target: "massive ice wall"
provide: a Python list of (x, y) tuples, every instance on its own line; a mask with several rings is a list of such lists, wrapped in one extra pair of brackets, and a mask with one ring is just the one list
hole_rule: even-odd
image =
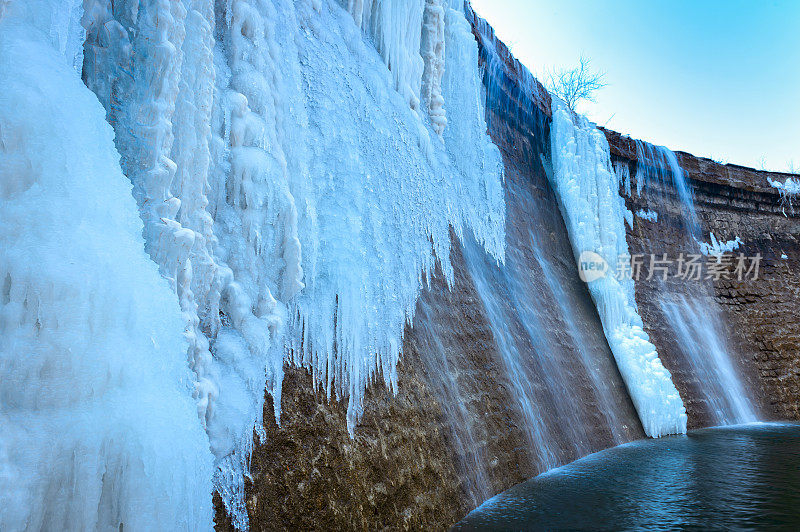
[(95, 96), (82, 83), (74, 67), (83, 41), (70, 38), (80, 18), (80, 1), (16, 0), (4, 2), (0, 14), (0, 288), (0, 495), (0, 530), (209, 529), (212, 525), (211, 492), (212, 456), (192, 398), (194, 378), (186, 365), (185, 323), (177, 300), (144, 251), (143, 226), (113, 143), (113, 133)]
[(505, 212), (500, 154), (486, 134), (476, 44), (459, 0), (413, 0), (398, 2), (254, 0), (86, 0), (83, 78), (104, 105), (145, 226), (146, 248), (180, 303), (197, 408), (217, 461), (216, 485), (239, 527), (247, 524), (242, 489), (254, 433), (260, 431), (264, 388), (273, 395), (278, 420), (284, 360), (306, 365), (329, 394), (348, 399), (348, 425), (355, 430), (365, 389), (377, 377), (394, 387), (403, 329), (411, 319), (420, 290), (439, 259), (446, 276), (452, 278), (449, 253), (451, 227), (459, 237), (467, 230), (499, 261), (503, 261)]
[(612, 169), (608, 144), (604, 134), (585, 118), (574, 113), (554, 96), (551, 133), (552, 172), (549, 176), (565, 220), (576, 260), (587, 261), (602, 267), (598, 271), (604, 274), (587, 278), (589, 291), (595, 303), (610, 347), (647, 434), (654, 437), (686, 431), (687, 418), (685, 408), (668, 372), (660, 361), (654, 345), (650, 342), (636, 307), (633, 279), (626, 274), (617, 276), (617, 265), (630, 263), (624, 223), (632, 217), (619, 193), (619, 181)]

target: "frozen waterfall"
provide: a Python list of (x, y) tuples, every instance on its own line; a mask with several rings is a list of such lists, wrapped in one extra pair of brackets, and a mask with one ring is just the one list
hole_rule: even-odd
[[(278, 421), (284, 362), (307, 366), (329, 394), (348, 401), (348, 428), (356, 429), (365, 388), (378, 377), (394, 388), (404, 326), (411, 320), (419, 293), (438, 260), (450, 280), (450, 231), (473, 234), (497, 262), (505, 259), (505, 216), (500, 155), (486, 135), (476, 43), (459, 0), (413, 0), (393, 3), (271, 0), (5, 0), (0, 5), (3, 29), (3, 119), (4, 165), (14, 177), (3, 190), (4, 228), (4, 366), (22, 386), (3, 407), (12, 427), (40, 430), (34, 421), (49, 404), (32, 398), (39, 390), (52, 390), (53, 401), (82, 420), (63, 443), (101, 446), (117, 468), (130, 467), (129, 484), (102, 488), (100, 465), (75, 463), (74, 482), (97, 496), (87, 496), (80, 511), (106, 510), (127, 527), (138, 518), (167, 526), (181, 514), (192, 529), (209, 527), (211, 456), (215, 462), (215, 484), (239, 528), (248, 526), (243, 490), (254, 433), (260, 433), (265, 389), (273, 395)], [(160, 432), (105, 425), (103, 394), (131, 398), (118, 405), (129, 415), (137, 404), (162, 403), (158, 415), (138, 405), (137, 418), (157, 424), (171, 420)], [(16, 428), (1, 437), (3, 470), (24, 479), (21, 468), (49, 467), (39, 456), (18, 456)], [(172, 490), (139, 517), (130, 517), (117, 499), (145, 505), (137, 491), (147, 486), (135, 467), (160, 470), (148, 488)], [(75, 389), (35, 367), (75, 367), (82, 378)], [(58, 210), (57, 227), (47, 231), (47, 217), (32, 218), (33, 203)], [(47, 485), (15, 483), (31, 499), (45, 500)], [(55, 517), (78, 516), (76, 499), (50, 509)], [(166, 437), (176, 457), (152, 455), (154, 439)], [(39, 352), (42, 360), (12, 358), (10, 346)], [(113, 445), (107, 438), (128, 429), (133, 435)], [(28, 267), (34, 256), (43, 267), (36, 277)], [(122, 364), (130, 349), (137, 353), (136, 364)], [(135, 445), (141, 436), (141, 456), (123, 445)], [(55, 242), (68, 243), (70, 249), (54, 251)]]
[(576, 259), (582, 272), (585, 264), (598, 267), (596, 277), (587, 279), (589, 290), (596, 304), (607, 340), (647, 434), (654, 437), (686, 431), (687, 417), (685, 408), (669, 372), (660, 361), (654, 345), (650, 342), (636, 307), (633, 278), (617, 277), (614, 271), (619, 262), (625, 263), (630, 260), (625, 231), (625, 220), (632, 216), (619, 193), (619, 182), (612, 169), (608, 143), (604, 134), (585, 118), (575, 114), (554, 96), (553, 103), (553, 121), (551, 126), (552, 164), (551, 183), (558, 197)]

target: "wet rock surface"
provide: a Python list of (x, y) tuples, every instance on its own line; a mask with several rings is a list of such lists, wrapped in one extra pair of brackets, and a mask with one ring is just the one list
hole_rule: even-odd
[[(541, 472), (541, 458), (526, 437), (522, 418), (485, 308), (469, 270), (461, 244), (454, 238), (452, 260), (456, 277), (452, 288), (437, 274), (420, 297), (413, 324), (406, 329), (396, 395), (379, 382), (372, 385), (364, 402), (364, 415), (351, 438), (346, 427), (346, 403), (327, 398), (304, 368), (286, 367), (280, 426), (272, 419), (271, 397), (265, 402), (266, 438), (255, 446), (246, 496), (252, 530), (318, 529), (335, 530), (411, 529), (446, 530), (485, 499)], [(580, 282), (564, 224), (544, 173), (549, 151), (549, 96), (495, 37), (487, 23), (476, 17), (472, 20), (486, 74), (489, 132), (505, 158), (508, 242), (530, 266), (530, 296), (541, 297), (540, 316), (552, 335), (552, 351), (576, 358), (576, 349), (546, 292), (531, 240), (535, 238), (559, 279), (565, 279), (568, 299), (585, 336), (600, 339), (592, 347), (605, 380), (610, 381), (625, 428), (613, 435), (604, 426), (599, 402), (581, 370), (569, 371), (570, 394), (578, 398), (589, 434), (579, 446), (551, 420), (558, 463), (644, 435), (604, 340), (599, 320), (586, 288)], [(800, 322), (795, 316), (800, 300), (800, 220), (784, 210), (776, 191), (766, 184), (768, 174), (678, 153), (681, 164), (688, 170), (703, 228), (724, 240), (739, 236), (744, 242), (741, 252), (763, 254), (763, 276), (756, 282), (721, 281), (709, 284), (698, 295), (719, 308), (736, 364), (747, 387), (758, 399), (760, 413), (767, 419), (800, 419)], [(706, 426), (711, 418), (692, 373), (681, 367), (674, 336), (665, 327), (658, 299), (663, 292), (678, 294), (686, 288), (677, 283), (662, 285), (644, 281), (637, 283), (637, 301), (647, 329), (687, 405), (690, 427)], [(667, 190), (656, 224), (636, 217), (627, 235), (631, 253), (648, 253), (655, 246), (667, 253), (680, 252), (684, 244), (679, 201)], [(632, 140), (606, 130), (614, 159), (635, 169), (636, 151)], [(531, 359), (521, 369), (537, 389), (545, 386), (543, 374)], [(232, 529), (217, 499), (217, 530)], [(648, 203), (636, 197), (626, 200), (632, 212)]]

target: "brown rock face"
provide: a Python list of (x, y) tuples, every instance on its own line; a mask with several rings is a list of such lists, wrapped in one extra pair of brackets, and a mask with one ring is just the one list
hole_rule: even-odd
[[(252, 529), (408, 529), (445, 530), (485, 499), (553, 465), (565, 463), (590, 452), (645, 436), (605, 341), (593, 303), (579, 278), (564, 224), (544, 172), (549, 160), (549, 95), (511, 55), (483, 20), (472, 18), (486, 73), (488, 132), (501, 151), (505, 165), (508, 257), (505, 267), (493, 266), (468, 236), (463, 244), (453, 237), (454, 284), (450, 288), (438, 273), (419, 299), (413, 324), (406, 328), (397, 394), (387, 391), (381, 381), (370, 388), (364, 403), (364, 414), (351, 438), (346, 427), (346, 404), (325, 398), (305, 369), (286, 366), (280, 427), (273, 421), (271, 397), (265, 405), (267, 439), (255, 446), (246, 500)], [(698, 293), (718, 309), (737, 367), (765, 418), (800, 419), (800, 323), (793, 315), (800, 302), (800, 282), (794, 274), (800, 268), (799, 219), (782, 215), (779, 199), (762, 173), (679, 154), (682, 165), (689, 171), (702, 226), (724, 240), (740, 236), (747, 254), (759, 251), (765, 257), (763, 278), (749, 283), (719, 282)], [(681, 294), (681, 284), (662, 286), (644, 281), (637, 284), (637, 300), (647, 328), (687, 405), (691, 426), (707, 425), (712, 417), (695, 376), (685, 367), (658, 301), (663, 293)], [(636, 218), (627, 238), (632, 252), (648, 252), (656, 245), (670, 253), (683, 247), (680, 207), (674, 191), (665, 190), (657, 224)], [(615, 160), (636, 169), (636, 150), (631, 140), (607, 131)], [(232, 528), (217, 500), (217, 529)], [(635, 196), (627, 204), (634, 211), (648, 202)]]

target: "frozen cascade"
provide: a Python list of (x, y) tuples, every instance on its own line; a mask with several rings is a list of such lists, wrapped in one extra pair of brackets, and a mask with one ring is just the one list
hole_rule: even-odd
[(709, 234), (711, 243), (699, 242), (700, 251), (703, 255), (716, 257), (717, 262), (720, 262), (723, 255), (738, 249), (743, 243), (739, 237), (726, 241), (718, 241), (713, 232)]
[(123, 174), (103, 110), (74, 69), (79, 47), (50, 26), (51, 21), (75, 23), (80, 17), (79, 1), (13, 0), (4, 4), (0, 20), (0, 182), (0, 276), (4, 285), (0, 297), (0, 426), (4, 427), (0, 436), (0, 498), (8, 504), (0, 516), (0, 530), (94, 529), (210, 529), (212, 525), (211, 490), (212, 456), (192, 398), (194, 377), (186, 366), (185, 322), (177, 299), (143, 250), (142, 228), (129, 182)]
[[(308, 168), (314, 187), (305, 199), (300, 222), (304, 249), (303, 264), (307, 287), (293, 302), (296, 324), (292, 351), (297, 362), (310, 366), (329, 391), (349, 398), (348, 422), (352, 430), (359, 416), (363, 391), (369, 380), (379, 373), (388, 385), (396, 385), (396, 367), (404, 324), (411, 319), (423, 278), (432, 272), (434, 257), (440, 258), (446, 278), (453, 278), (449, 260), (449, 224), (460, 234), (469, 227), (498, 259), (503, 259), (504, 212), (499, 154), (486, 135), (482, 108), (478, 105), (480, 85), (477, 69), (477, 48), (462, 11), (448, 8), (446, 61), (458, 71), (463, 61), (472, 61), (460, 85), (443, 83), (444, 99), (459, 111), (453, 126), (445, 130), (444, 142), (434, 141), (432, 154), (420, 148), (419, 118), (398, 96), (388, 71), (360, 31), (333, 2), (316, 11), (309, 9), (296, 13), (298, 22), (306, 31), (298, 32), (298, 51), (309, 123), (305, 132), (305, 144), (310, 147)], [(457, 143), (464, 137), (474, 139), (475, 150), (464, 154)], [(316, 227), (309, 228), (309, 212), (316, 214)], [(411, 196), (414, 209), (399, 208)], [(335, 128), (341, 123), (350, 123), (348, 128)]]
[[(459, 1), (430, 0), (391, 3), (269, 0), (86, 0), (84, 80), (103, 103), (145, 224), (146, 248), (181, 301), (198, 412), (208, 432), (217, 467), (215, 484), (239, 528), (247, 527), (243, 492), (254, 430), (260, 432), (264, 388), (273, 396), (278, 421), (284, 360), (307, 366), (329, 394), (348, 399), (348, 426), (353, 431), (360, 415), (364, 389), (377, 375), (394, 387), (403, 329), (412, 316), (419, 291), (438, 259), (449, 281), (450, 226), (460, 238), (468, 230), (497, 262), (505, 259), (505, 215), (500, 154), (485, 133), (476, 43)], [(415, 209), (405, 209), (411, 195)]]
[[(626, 261), (629, 256), (625, 234), (625, 218), (631, 216), (618, 192), (619, 184), (611, 164), (608, 144), (604, 134), (583, 117), (574, 115), (563, 103), (553, 97), (553, 121), (551, 127), (552, 163), (551, 183), (558, 197), (576, 259), (584, 252), (595, 252), (609, 265), (617, 265), (618, 261)], [(654, 437), (686, 431), (687, 418), (685, 408), (667, 370), (663, 366), (654, 347), (644, 330), (634, 299), (634, 283), (632, 279), (617, 279), (612, 275), (606, 275), (587, 283), (595, 303), (609, 344), (647, 434)]]
[(211, 17), (213, 13), (210, 4), (197, 2), (197, 6), (161, 0), (116, 2), (113, 6), (106, 0), (86, 1), (86, 13), (83, 19), (87, 37), (83, 76), (86, 83), (107, 107), (108, 119), (116, 127), (116, 141), (124, 171), (133, 184), (145, 228), (145, 247), (177, 295), (185, 322), (184, 335), (188, 341), (187, 361), (194, 374), (194, 396), (199, 417), (211, 437), (212, 449), (219, 457), (219, 441), (215, 411), (219, 405), (218, 370), (213, 365), (208, 338), (203, 330), (215, 332), (219, 329), (220, 276), (211, 248), (215, 241), (205, 193), (209, 163), (210, 115), (213, 91)]
[[(396, 90), (404, 97), (411, 108), (417, 110), (420, 104), (420, 93), (423, 73), (426, 67), (421, 50), (422, 36), (425, 32), (426, 50), (425, 57), (432, 62), (436, 58), (428, 56), (432, 52), (435, 57), (436, 38), (442, 41), (441, 30), (443, 23), (437, 28), (435, 9), (429, 9), (427, 0), (402, 0), (390, 2), (384, 2), (376, 0), (341, 0), (342, 4), (352, 16), (357, 25), (370, 36), (383, 60), (391, 72)], [(435, 65), (431, 64), (429, 71), (430, 75), (435, 76)], [(440, 9), (438, 18), (442, 19), (441, 2), (431, 2), (438, 4)], [(428, 18), (427, 24), (423, 27), (423, 18)]]
[(421, 98), (427, 110), (435, 131), (441, 135), (446, 126), (447, 122), (442, 91), (442, 79), (444, 74), (445, 54), (445, 38), (444, 34), (445, 22), (445, 6), (443, 0), (426, 0), (421, 41), (421, 47), (424, 64), (421, 91)]

